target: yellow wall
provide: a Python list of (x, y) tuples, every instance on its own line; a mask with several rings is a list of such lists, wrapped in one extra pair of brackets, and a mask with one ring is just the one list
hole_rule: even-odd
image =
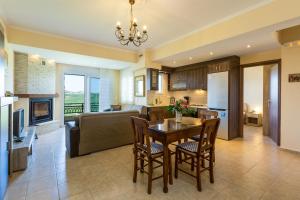
[(300, 47), (282, 47), (282, 67), (281, 102), (281, 147), (287, 149), (298, 151), (300, 152), (300, 143), (299, 120), (300, 106), (299, 104), (300, 100), (300, 82), (294, 83), (288, 83), (288, 74), (300, 73)]
[(7, 27), (8, 43), (14, 43), (22, 45), (30, 46), (34, 47), (60, 51), (73, 53), (83, 55), (98, 57), (117, 60), (129, 62), (137, 62), (137, 56), (136, 52), (114, 48), (101, 46), (96, 44), (84, 42), (72, 39), (57, 36), (44, 33), (34, 32), (13, 27)]
[(263, 61), (272, 60), (280, 59), (281, 57), (281, 49), (279, 48), (277, 49), (275, 49), (267, 51), (260, 52), (252, 54), (244, 55), (240, 57), (240, 60), (241, 64), (245, 64), (259, 62)]

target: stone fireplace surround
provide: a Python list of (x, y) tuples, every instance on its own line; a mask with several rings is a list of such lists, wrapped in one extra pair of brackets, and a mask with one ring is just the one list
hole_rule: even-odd
[[(19, 96), (19, 101), (14, 104), (14, 110), (21, 108), (23, 108), (25, 112), (25, 126), (34, 125), (38, 125), (37, 129), (37, 133), (44, 133), (52, 131), (56, 128), (60, 128), (60, 123), (57, 117), (56, 109), (58, 101), (58, 96), (56, 93), (56, 63), (50, 62), (49, 63), (47, 59), (26, 54), (27, 53), (14, 52), (14, 91), (15, 96)], [(30, 109), (31, 100), (36, 99), (42, 99), (48, 98), (52, 99), (52, 116), (50, 116), (46, 119), (40, 116), (43, 120), (39, 120), (32, 122), (30, 114), (31, 108)], [(40, 115), (46, 114), (45, 113), (37, 113)]]

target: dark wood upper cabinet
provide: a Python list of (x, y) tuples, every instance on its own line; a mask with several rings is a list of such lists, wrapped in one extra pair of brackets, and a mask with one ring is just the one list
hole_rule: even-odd
[(181, 71), (177, 72), (174, 72), (170, 74), (169, 79), (170, 77), (169, 83), (170, 81), (169, 90), (176, 91), (182, 90), (186, 90), (188, 85), (187, 83), (187, 79), (188, 75), (187, 71)]
[(169, 78), (169, 90), (174, 91), (192, 89), (201, 89), (206, 90), (207, 88), (207, 68), (204, 66), (199, 66), (201, 67), (191, 69), (174, 71), (175, 72), (170, 73)]
[(158, 90), (158, 81), (159, 71), (158, 69), (148, 68), (147, 71), (147, 90)]
[(230, 70), (231, 62), (229, 61), (222, 61), (224, 62), (211, 63), (207, 65), (208, 73), (215, 73), (228, 71)]

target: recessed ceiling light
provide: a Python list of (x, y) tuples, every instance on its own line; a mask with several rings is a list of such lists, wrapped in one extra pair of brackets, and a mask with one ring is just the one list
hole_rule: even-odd
[(190, 56), (189, 59), (190, 60), (192, 60), (194, 58)]
[(176, 64), (176, 61), (173, 61), (173, 64)]
[(211, 56), (215, 54), (212, 52), (209, 53)]
[(251, 45), (249, 44), (248, 43), (247, 48), (251, 48)]

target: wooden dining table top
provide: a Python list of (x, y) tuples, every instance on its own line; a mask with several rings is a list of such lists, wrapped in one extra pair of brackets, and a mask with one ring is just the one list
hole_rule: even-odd
[(168, 118), (161, 122), (153, 124), (150, 124), (148, 129), (149, 129), (152, 131), (161, 133), (165, 134), (174, 132), (181, 131), (197, 127), (202, 126), (203, 122), (203, 120), (198, 118), (187, 117), (183, 117), (181, 122), (176, 122), (176, 118)]

